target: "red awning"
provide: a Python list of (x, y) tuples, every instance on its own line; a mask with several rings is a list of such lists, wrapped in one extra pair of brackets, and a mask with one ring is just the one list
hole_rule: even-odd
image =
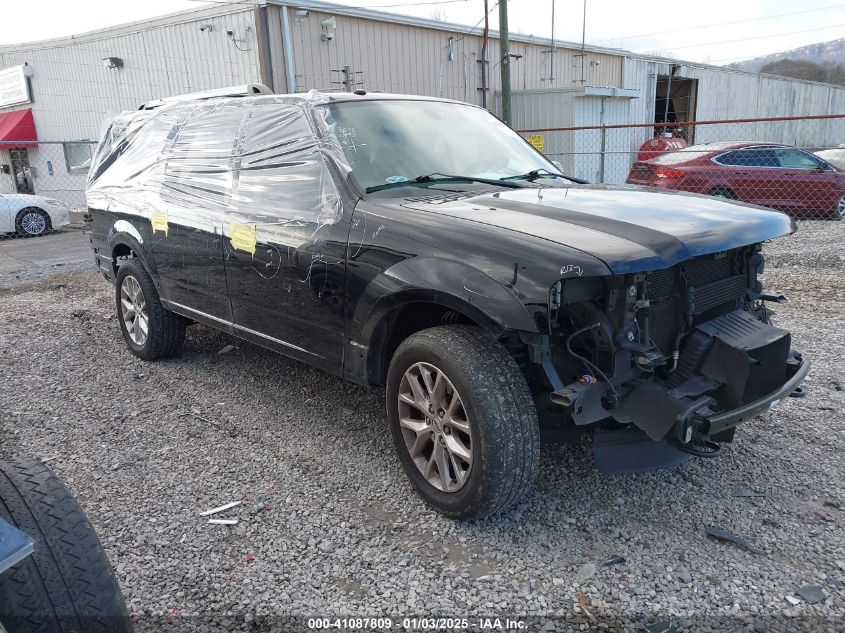
[(25, 109), (4, 113), (0, 113), (0, 149), (11, 149), (28, 146), (36, 144), (37, 138), (36, 131), (31, 109)]

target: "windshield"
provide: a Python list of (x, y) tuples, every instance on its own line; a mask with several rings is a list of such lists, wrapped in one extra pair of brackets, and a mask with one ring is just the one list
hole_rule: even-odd
[(336, 125), (335, 132), (356, 178), (365, 189), (382, 185), (407, 181), (429, 174), (445, 174), (490, 179), (497, 179), (525, 174), (534, 170), (559, 173), (558, 169), (511, 129), (485, 110), (467, 105), (446, 102), (383, 100), (377, 101), (345, 102), (329, 104), (330, 122)]

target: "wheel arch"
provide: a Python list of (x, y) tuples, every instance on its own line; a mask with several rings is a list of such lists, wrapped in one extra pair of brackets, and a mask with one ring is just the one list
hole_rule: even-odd
[(377, 385), (384, 384), (389, 364), (394, 352), (402, 342), (414, 333), (439, 325), (462, 324), (474, 325), (498, 338), (510, 328), (479, 307), (455, 295), (431, 289), (415, 289), (397, 293), (380, 301), (363, 328), (360, 339), (364, 345), (358, 348), (358, 362), (364, 365), (360, 369), (365, 375), (365, 383)]
[(722, 196), (732, 199), (736, 200), (737, 198), (736, 192), (734, 190), (730, 185), (726, 184), (721, 184), (712, 186), (707, 190), (706, 195), (716, 196), (717, 195), (723, 193), (729, 194), (729, 196)]
[(117, 273), (120, 257), (133, 257), (139, 261), (149, 274), (153, 274), (145, 256), (144, 240), (139, 231), (130, 223), (124, 220), (117, 220), (110, 229), (107, 240), (109, 247), (113, 276)]

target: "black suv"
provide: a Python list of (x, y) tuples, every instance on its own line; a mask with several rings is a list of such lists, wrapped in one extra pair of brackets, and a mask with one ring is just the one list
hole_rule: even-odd
[(513, 504), (528, 491), (538, 470), (541, 430), (565, 440), (589, 429), (599, 466), (617, 471), (653, 468), (718, 454), (720, 443), (732, 440), (736, 425), (773, 406), (802, 382), (810, 364), (790, 348), (790, 334), (769, 324), (766, 302), (783, 299), (762, 289), (756, 277), (763, 269), (762, 242), (796, 230), (784, 214), (718, 199), (625, 186), (591, 186), (563, 176), (556, 166), (486, 110), (463, 103), (421, 97), (313, 92), (305, 95), (163, 100), (114, 120), (101, 140), (89, 176), (87, 195), (93, 226), (91, 241), (99, 268), (115, 285), (120, 327), (131, 352), (149, 361), (179, 352), (187, 324), (201, 322), (365, 385), (385, 385), (387, 414), (400, 460), (411, 482), (426, 502), (450, 517), (482, 516)]

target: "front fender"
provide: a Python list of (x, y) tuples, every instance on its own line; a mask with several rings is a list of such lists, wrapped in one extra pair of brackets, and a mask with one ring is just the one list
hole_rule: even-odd
[[(445, 306), (463, 314), (485, 328), (494, 332), (513, 330), (536, 332), (537, 326), (532, 315), (520, 299), (514, 287), (496, 280), (484, 273), (461, 262), (432, 257), (416, 257), (397, 262), (370, 281), (363, 295), (374, 299), (370, 302), (360, 302), (354, 321), (362, 324), (359, 340), (367, 345), (384, 316), (396, 309), (413, 302), (427, 302)], [(541, 306), (544, 313), (546, 306)]]
[(503, 329), (537, 332), (536, 323), (520, 299), (516, 288), (509, 283), (496, 280), (487, 274), (462, 262), (433, 257), (416, 257), (401, 261), (387, 269), (383, 274), (401, 284), (407, 289), (421, 289), (435, 292), (447, 306), (451, 301), (464, 310), (476, 315), (479, 320), (496, 324)]

